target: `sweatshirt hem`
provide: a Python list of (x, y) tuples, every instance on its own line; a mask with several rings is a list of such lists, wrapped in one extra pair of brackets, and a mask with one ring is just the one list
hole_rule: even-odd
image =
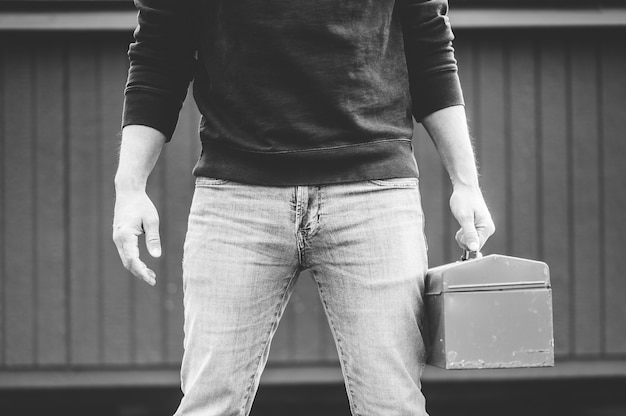
[(278, 186), (317, 185), (399, 177), (418, 177), (418, 173), (411, 141), (407, 139), (387, 139), (351, 145), (320, 148), (313, 151), (302, 150), (285, 152), (252, 152), (231, 147), (208, 141), (202, 142), (202, 154), (193, 171), (194, 175), (234, 181), (251, 184)]
[[(261, 150), (246, 149), (240, 148), (226, 144), (211, 144), (210, 146), (228, 147), (234, 151), (258, 154), (276, 155), (283, 154), (303, 153), (312, 152), (325, 152), (371, 145), (388, 142), (406, 141), (410, 143), (412, 139), (399, 139), (395, 138), (393, 139), (383, 139), (360, 143), (325, 146), (321, 148), (309, 148), (286, 150), (271, 150), (267, 151)], [(202, 141), (203, 147), (205, 142), (207, 143), (210, 141)]]

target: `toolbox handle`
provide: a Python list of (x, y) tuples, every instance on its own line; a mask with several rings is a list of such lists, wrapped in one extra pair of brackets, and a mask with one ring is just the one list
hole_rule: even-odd
[(483, 257), (482, 253), (480, 251), (476, 251), (464, 250), (462, 255), (461, 257), (461, 261), (467, 261), (465, 260), (475, 259)]

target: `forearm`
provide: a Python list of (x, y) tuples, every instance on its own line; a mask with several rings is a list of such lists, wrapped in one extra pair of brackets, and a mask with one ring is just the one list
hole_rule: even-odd
[(478, 177), (475, 159), (466, 119), (464, 106), (451, 106), (435, 112), (425, 117), (422, 122), (434, 143), (454, 187), (463, 186), (474, 188), (478, 188)]
[(130, 125), (123, 128), (120, 150), (118, 169), (115, 178), (116, 192), (145, 190), (146, 182), (156, 163), (166, 139), (163, 133), (150, 127), (139, 125)]
[(495, 227), (479, 186), (476, 164), (473, 149), (468, 130), (464, 106), (451, 106), (435, 112), (425, 117), (423, 123), (434, 143), (453, 184), (453, 190), (450, 200), (451, 212), (460, 224), (461, 228), (456, 235), (456, 240), (463, 249), (477, 252), (494, 232)]

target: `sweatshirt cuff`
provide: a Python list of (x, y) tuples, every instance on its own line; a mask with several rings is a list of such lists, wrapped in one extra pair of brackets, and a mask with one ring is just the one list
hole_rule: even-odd
[(182, 104), (164, 96), (148, 92), (136, 90), (127, 90), (125, 94), (122, 122), (122, 128), (128, 125), (142, 125), (154, 128), (159, 131), (166, 137), (166, 142), (170, 141), (177, 124)]
[(444, 71), (436, 73), (424, 78), (421, 83), (414, 88), (413, 101), (413, 115), (418, 122), (428, 115), (433, 113), (438, 110), (456, 105), (464, 105), (463, 95), (457, 70), (453, 71)]

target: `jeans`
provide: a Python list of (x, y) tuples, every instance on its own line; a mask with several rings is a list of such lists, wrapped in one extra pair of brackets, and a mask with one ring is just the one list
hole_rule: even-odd
[(352, 415), (403, 416), (427, 415), (419, 381), (426, 361), (423, 292), (427, 260), (420, 195), (417, 178), (402, 178), (316, 186), (268, 187), (200, 177), (196, 182), (184, 250), (183, 269), (185, 323), (184, 354), (181, 371), (183, 398), (176, 415), (193, 416), (248, 415), (269, 353), (270, 344), (300, 272), (307, 269), (314, 278), (337, 347)]

